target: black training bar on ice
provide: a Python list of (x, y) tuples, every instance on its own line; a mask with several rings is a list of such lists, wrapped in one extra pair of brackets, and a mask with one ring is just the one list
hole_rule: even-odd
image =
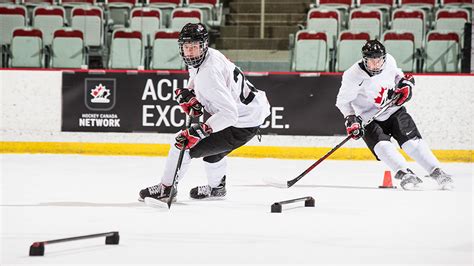
[(86, 235), (74, 237), (58, 239), (38, 242), (34, 242), (30, 247), (30, 250), (29, 255), (32, 256), (43, 256), (45, 248), (43, 247), (46, 245), (65, 242), (69, 242), (79, 240), (92, 238), (96, 238), (105, 236), (106, 237), (105, 242), (106, 245), (115, 245), (119, 244), (119, 233), (118, 231), (116, 232), (109, 232), (96, 234)]
[(303, 201), (305, 202), (305, 207), (314, 207), (315, 205), (315, 201), (313, 197), (309, 196), (307, 197), (305, 197), (294, 199), (284, 201), (276, 202), (275, 203), (271, 205), (271, 212), (274, 213), (281, 213), (282, 211), (282, 205), (288, 204), (296, 202)]

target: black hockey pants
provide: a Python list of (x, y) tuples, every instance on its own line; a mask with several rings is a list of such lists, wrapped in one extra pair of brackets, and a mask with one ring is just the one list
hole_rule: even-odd
[(252, 139), (259, 131), (259, 127), (244, 128), (228, 127), (218, 132), (210, 134), (207, 138), (202, 139), (197, 145), (190, 149), (190, 154), (191, 158), (199, 158), (204, 157), (203, 160), (209, 163), (214, 163), (219, 161), (231, 152), (241, 146), (242, 146)]

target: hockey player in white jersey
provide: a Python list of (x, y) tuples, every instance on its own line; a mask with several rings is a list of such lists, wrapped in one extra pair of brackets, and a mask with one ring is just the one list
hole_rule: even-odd
[[(216, 198), (223, 198), (226, 194), (226, 156), (232, 151), (250, 141), (258, 132), (259, 128), (270, 113), (270, 106), (265, 93), (256, 89), (245, 77), (243, 72), (218, 51), (208, 47), (208, 33), (203, 24), (187, 23), (180, 32), (178, 43), (180, 54), (189, 69), (189, 84), (187, 89), (179, 89), (175, 91), (176, 98), (185, 113), (192, 117), (198, 117), (203, 114), (202, 106), (211, 116), (203, 123), (197, 123), (177, 134), (175, 141), (171, 146), (161, 180), (159, 184), (141, 190), (139, 194), (139, 200), (150, 197), (163, 201), (168, 201), (180, 151), (183, 147), (185, 151), (179, 174), (179, 181), (184, 176), (192, 158), (203, 158), (208, 184), (191, 189), (190, 197), (195, 199)], [(177, 198), (173, 196), (173, 201)]]
[[(411, 99), (415, 84), (414, 78), (410, 75), (406, 75), (397, 67), (395, 59), (387, 53), (383, 44), (376, 40), (369, 40), (362, 48), (363, 58), (344, 72), (340, 89), (337, 98), (336, 105), (344, 116), (347, 133), (355, 139), (362, 138), (374, 155), (396, 173), (395, 178), (401, 180), (400, 184), (404, 190), (417, 189), (422, 180), (409, 169), (406, 161), (390, 140), (392, 136), (404, 151), (427, 171), (430, 177), (437, 181), (441, 189), (453, 189), (453, 179), (442, 170), (438, 161), (422, 138), (413, 119), (407, 112), (403, 104)], [(389, 108), (373, 122), (363, 128), (362, 124), (372, 117), (385, 102), (395, 99), (397, 97), (393, 106)]]

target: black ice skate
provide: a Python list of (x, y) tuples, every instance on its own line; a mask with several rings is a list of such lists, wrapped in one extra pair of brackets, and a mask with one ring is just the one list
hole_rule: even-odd
[(400, 185), (404, 190), (415, 190), (417, 189), (419, 184), (423, 181), (413, 173), (410, 169), (405, 169), (407, 170), (399, 170), (396, 174), (394, 178), (397, 179), (401, 180)]
[(452, 176), (446, 173), (441, 169), (436, 167), (428, 177), (430, 177), (434, 179), (438, 184), (440, 189), (445, 190), (452, 190), (454, 187), (454, 183), (452, 179)]
[(196, 187), (190, 190), (190, 197), (194, 199), (214, 199), (223, 198), (226, 196), (226, 192), (225, 183), (226, 176), (224, 176), (218, 186), (212, 189), (209, 185), (201, 186)]
[[(160, 184), (156, 185), (143, 189), (139, 192), (139, 198), (138, 200), (143, 202), (146, 197), (148, 197), (156, 199), (164, 202), (168, 202), (167, 201), (170, 195), (171, 190), (171, 186), (167, 186), (160, 183)], [(175, 187), (173, 195), (173, 202), (177, 201), (176, 200), (177, 191), (176, 187)]]

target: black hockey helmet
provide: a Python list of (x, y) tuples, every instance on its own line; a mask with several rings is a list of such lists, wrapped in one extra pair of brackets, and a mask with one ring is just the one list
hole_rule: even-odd
[[(202, 23), (187, 23), (182, 29), (179, 35), (178, 43), (179, 45), (179, 51), (182, 58), (186, 65), (191, 67), (195, 67), (195, 68), (200, 66), (204, 60), (208, 50), (209, 39), (209, 35), (205, 27)], [(200, 55), (193, 57), (185, 56), (183, 46), (186, 43), (194, 43), (198, 41), (200, 48)]]
[[(379, 74), (383, 70), (383, 66), (385, 63), (386, 54), (386, 50), (383, 44), (377, 40), (368, 40), (364, 46), (362, 48), (362, 52), (364, 65), (367, 71), (373, 75)], [(368, 64), (368, 60), (371, 59), (375, 59), (377, 58), (381, 58), (382, 62), (381, 66), (377, 69), (373, 69), (369, 68)]]

